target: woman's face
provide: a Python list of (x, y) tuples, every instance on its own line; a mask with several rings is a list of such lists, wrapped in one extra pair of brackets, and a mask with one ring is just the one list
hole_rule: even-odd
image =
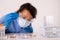
[(29, 11), (25, 9), (21, 12), (19, 12), (19, 16), (24, 19), (28, 21), (31, 21), (33, 18)]

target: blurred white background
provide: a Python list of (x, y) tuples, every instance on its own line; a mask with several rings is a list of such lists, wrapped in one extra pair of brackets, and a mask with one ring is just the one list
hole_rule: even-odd
[(44, 25), (44, 18), (45, 16), (49, 17), (47, 16), (52, 16), (56, 18), (52, 21), (57, 22), (53, 25), (57, 25), (55, 24), (60, 25), (60, 0), (0, 0), (0, 17), (1, 17), (11, 12), (18, 10), (21, 4), (22, 5), (24, 3), (28, 2), (32, 4), (32, 5), (36, 7), (38, 12), (37, 11), (37, 16), (33, 23), (32, 22), (33, 26), (32, 24), (34, 31), (34, 33), (38, 35), (42, 34), (44, 32), (41, 30), (43, 25)]

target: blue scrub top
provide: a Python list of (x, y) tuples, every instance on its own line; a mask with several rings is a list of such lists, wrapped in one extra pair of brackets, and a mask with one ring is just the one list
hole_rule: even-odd
[[(4, 24), (6, 26), (7, 29), (5, 30), (6, 33), (33, 33), (33, 28), (32, 28), (31, 24), (28, 26), (24, 28), (23, 27), (20, 27), (17, 21), (17, 19), (18, 17), (15, 14), (17, 14), (18, 15), (18, 13), (17, 12), (12, 12), (2, 17), (2, 18), (0, 18), (0, 24)], [(15, 19), (14, 20), (12, 19), (13, 16), (10, 15), (13, 15), (14, 14), (15, 15)], [(10, 22), (10, 24), (8, 22)], [(8, 19), (10, 19), (8, 20)], [(9, 16), (10, 16), (10, 17)], [(7, 24), (8, 24), (8, 25)], [(7, 25), (7, 26), (6, 25)]]

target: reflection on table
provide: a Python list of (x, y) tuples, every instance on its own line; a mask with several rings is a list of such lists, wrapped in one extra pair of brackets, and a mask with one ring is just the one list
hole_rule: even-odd
[(6, 34), (5, 36), (0, 37), (0, 40), (9, 40), (13, 39), (14, 40), (25, 39), (33, 39), (37, 36), (35, 34), (29, 33), (8, 33), (10, 34)]

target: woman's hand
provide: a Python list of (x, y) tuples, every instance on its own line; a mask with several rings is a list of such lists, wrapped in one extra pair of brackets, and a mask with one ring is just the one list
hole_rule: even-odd
[(0, 24), (0, 31), (5, 30), (5, 28), (3, 24)]

